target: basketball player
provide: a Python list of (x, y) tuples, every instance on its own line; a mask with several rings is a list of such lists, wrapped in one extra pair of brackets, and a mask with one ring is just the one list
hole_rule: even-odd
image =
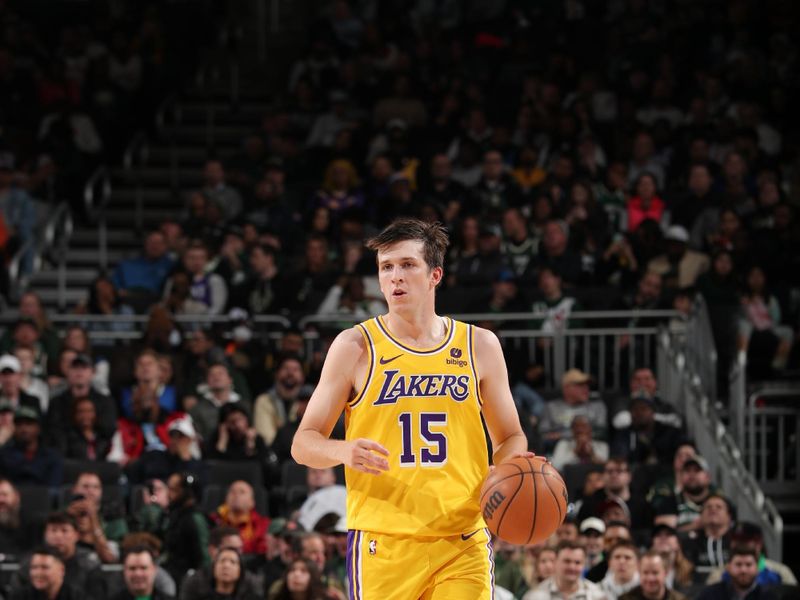
[[(362, 323), (339, 334), (329, 349), (319, 382), (293, 440), (292, 455), (298, 462), (318, 469), (344, 463), (347, 483), (348, 574), (351, 599), (491, 600), (493, 589), (493, 563), (490, 536), (482, 518), (479, 502), (480, 487), (489, 471), (482, 415), (493, 445), (495, 465), (516, 456), (530, 456), (509, 388), (505, 363), (498, 339), (491, 332), (435, 314), (435, 290), (443, 276), (443, 261), (448, 240), (443, 226), (410, 219), (395, 221), (366, 245), (377, 252), (380, 286), (389, 306), (388, 314)], [(328, 437), (344, 409), (347, 440), (332, 440)]]

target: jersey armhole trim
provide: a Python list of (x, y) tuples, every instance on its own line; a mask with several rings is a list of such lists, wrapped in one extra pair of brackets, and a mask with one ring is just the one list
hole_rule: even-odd
[(483, 406), (483, 401), (480, 390), (480, 380), (476, 363), (476, 354), (474, 350), (474, 326), (470, 324), (468, 326), (467, 338), (468, 342), (468, 349), (470, 364), (475, 382), (475, 391), (479, 406)]
[(364, 382), (356, 396), (346, 404), (352, 409), (356, 407), (361, 401), (370, 385), (373, 373), (375, 370), (375, 352), (372, 339), (366, 327), (362, 324), (358, 324), (357, 327), (364, 338), (369, 357), (369, 363), (368, 372)]

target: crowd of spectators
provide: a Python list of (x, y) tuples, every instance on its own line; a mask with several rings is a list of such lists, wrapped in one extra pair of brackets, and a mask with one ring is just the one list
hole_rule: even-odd
[[(142, 253), (99, 275), (69, 329), (54, 328), (35, 293), (21, 295), (18, 317), (0, 341), (0, 551), (24, 562), (7, 587), (11, 598), (28, 598), (32, 588), (65, 599), (74, 585), (97, 598), (340, 598), (348, 591), (342, 473), (298, 468), (288, 456), (292, 438), (310, 397), (332, 332), (385, 310), (364, 239), (394, 218), (412, 216), (444, 222), (453, 238), (438, 299), (440, 312), (491, 314), (481, 324), (502, 329), (505, 312), (536, 311), (526, 326), (551, 334), (585, 324), (573, 315), (585, 308), (632, 310), (671, 307), (686, 315), (698, 296), (707, 304), (723, 372), (736, 349), (748, 350), (752, 377), (790, 375), (798, 366), (800, 232), (796, 215), (800, 177), (795, 113), (797, 51), (791, 2), (714, 1), (418, 2), (331, 1), (309, 28), (308, 48), (292, 67), (287, 85), (234, 157), (208, 156), (200, 189), (187, 190), (184, 214), (157, 224), (144, 238)], [(532, 449), (550, 456), (567, 480), (575, 510), (550, 541), (526, 549), (495, 542), (497, 598), (672, 598), (772, 597), (768, 586), (797, 584), (790, 569), (767, 559), (759, 527), (739, 519), (687, 435), (682, 416), (660, 398), (652, 357), (642, 353), (619, 394), (593, 390), (593, 377), (576, 364), (545, 394), (543, 366), (526, 353), (507, 353), (514, 395)], [(258, 315), (282, 315), (297, 327), (263, 336), (251, 319)], [(147, 314), (141, 335), (129, 343), (113, 343), (113, 335), (136, 332), (125, 316)], [(35, 514), (25, 501), (33, 488), (61, 512)], [(228, 315), (224, 327), (202, 327), (175, 318)], [(308, 314), (332, 317), (334, 323), (308, 331), (296, 325)], [(622, 335), (613, 341), (624, 354), (632, 341)], [(123, 573), (110, 576), (101, 566), (119, 563)], [(634, 315), (623, 326), (653, 323)], [(112, 481), (102, 481), (100, 465), (113, 471)]]

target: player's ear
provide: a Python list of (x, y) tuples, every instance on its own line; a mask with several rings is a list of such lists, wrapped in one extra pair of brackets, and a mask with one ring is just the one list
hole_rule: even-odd
[(437, 287), (442, 280), (443, 276), (443, 271), (442, 267), (435, 267), (431, 269), (431, 282), (433, 285), (433, 287)]

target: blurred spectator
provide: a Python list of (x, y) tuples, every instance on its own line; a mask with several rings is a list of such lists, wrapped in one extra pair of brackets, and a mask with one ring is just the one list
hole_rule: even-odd
[(533, 237), (528, 228), (527, 220), (518, 207), (510, 207), (503, 212), (502, 222), (504, 238), (502, 249), (506, 262), (516, 277), (522, 277), (528, 273), (528, 268), (534, 264), (538, 248), (539, 240)]
[[(33, 374), (40, 377), (45, 375), (46, 359), (54, 360), (57, 355), (61, 343), (57, 332), (48, 319), (40, 298), (35, 292), (27, 291), (20, 296), (18, 307), (20, 320), (25, 319), (32, 319), (38, 331), (38, 347), (34, 348), (34, 369)], [(7, 352), (17, 345), (13, 341), (14, 333), (14, 328), (6, 330), (0, 339), (0, 351)]]
[(564, 292), (562, 288), (562, 279), (557, 272), (546, 266), (539, 269), (537, 275), (538, 293), (539, 299), (533, 303), (531, 310), (536, 313), (542, 313), (546, 315), (539, 321), (535, 321), (533, 326), (545, 333), (555, 334), (564, 332), (568, 327), (580, 327), (580, 320), (571, 319), (571, 313), (580, 311), (582, 308), (576, 298)]
[(278, 430), (288, 422), (298, 422), (296, 412), (298, 408), (297, 401), (302, 387), (305, 381), (302, 361), (296, 355), (286, 355), (279, 360), (275, 367), (275, 384), (273, 388), (257, 397), (254, 404), (254, 421), (255, 429), (267, 444), (271, 445), (274, 441)]
[(582, 415), (576, 415), (573, 419), (570, 427), (571, 431), (571, 439), (564, 438), (558, 441), (553, 452), (551, 463), (560, 472), (566, 464), (604, 464), (608, 458), (609, 451), (607, 442), (593, 440), (591, 423), (587, 417)]
[[(33, 238), (37, 222), (36, 209), (34, 201), (27, 191), (18, 185), (15, 181), (15, 156), (8, 151), (0, 153), (0, 214), (9, 237), (11, 246), (16, 250), (23, 248)], [(29, 274), (33, 266), (33, 253), (30, 248), (24, 255), (21, 267), (21, 274)]]
[(727, 572), (731, 578), (708, 586), (697, 596), (698, 600), (720, 600), (734, 598), (742, 598), (748, 600), (777, 600), (778, 597), (774, 591), (758, 582), (758, 555), (752, 548), (740, 547), (732, 550), (729, 560), (725, 561)]
[(635, 369), (631, 375), (629, 382), (629, 395), (619, 399), (618, 405), (624, 403), (620, 410), (616, 411), (612, 418), (612, 425), (614, 429), (622, 430), (631, 425), (631, 412), (629, 408), (633, 399), (644, 398), (650, 400), (655, 410), (654, 421), (677, 428), (681, 428), (683, 424), (682, 418), (669, 403), (662, 400), (658, 392), (658, 382), (652, 369), (647, 367), (641, 367)]
[(164, 536), (164, 558), (162, 564), (175, 581), (179, 581), (188, 569), (198, 569), (210, 563), (207, 546), (209, 533), (208, 522), (197, 507), (200, 491), (200, 483), (197, 477), (190, 472), (176, 472), (169, 476), (167, 483), (169, 500), (168, 515), (168, 523)]
[(232, 404), (225, 404), (220, 408), (219, 424), (216, 430), (208, 441), (204, 455), (208, 459), (240, 461), (251, 460), (256, 461), (265, 469), (270, 461), (270, 453), (264, 441), (253, 428), (249, 412), (241, 402)]
[[(35, 364), (35, 359), (33, 351), (28, 348), (16, 347), (13, 352), (14, 356), (19, 360), (21, 368), (21, 376), (20, 387), (21, 391), (38, 399), (41, 412), (44, 414), (47, 412), (49, 404), (49, 389), (43, 378), (33, 375)], [(0, 357), (0, 364), (2, 364), (3, 357)], [(2, 372), (2, 368), (0, 368), (0, 375)], [(2, 379), (0, 376), (0, 383)]]
[(112, 277), (112, 281), (121, 300), (129, 304), (139, 313), (143, 313), (155, 302), (161, 297), (161, 292), (165, 282), (174, 265), (173, 260), (168, 256), (167, 251), (166, 239), (160, 231), (152, 231), (145, 236), (144, 243), (144, 251), (140, 257), (120, 261), (115, 268)]
[(270, 600), (293, 600), (297, 598), (303, 598), (309, 600), (324, 600), (332, 597), (327, 593), (325, 585), (322, 579), (320, 570), (316, 564), (312, 561), (297, 557), (288, 564), (279, 590), (272, 595), (266, 596)]
[(237, 529), (242, 541), (242, 547), (240, 551), (244, 554), (264, 554), (266, 550), (266, 535), (270, 522), (269, 518), (258, 513), (255, 507), (255, 498), (252, 486), (244, 481), (236, 481), (229, 486), (224, 504), (220, 505), (215, 513), (211, 514), (211, 520), (219, 527), (232, 527)]
[(406, 74), (401, 73), (396, 76), (392, 88), (392, 95), (385, 97), (378, 101), (374, 108), (372, 120), (373, 126), (377, 129), (382, 127), (393, 119), (400, 119), (406, 123), (412, 128), (421, 128), (426, 125), (428, 118), (428, 113), (424, 103), (418, 98), (412, 96), (412, 85), (411, 78)]
[(771, 358), (770, 367), (776, 371), (785, 368), (793, 344), (794, 332), (792, 328), (782, 324), (780, 304), (769, 290), (763, 269), (758, 266), (751, 266), (744, 277), (745, 287), (741, 300), (742, 306), (742, 315), (739, 321), (739, 336), (738, 347), (754, 359), (760, 354)]
[(278, 313), (283, 307), (282, 273), (279, 269), (274, 249), (266, 245), (256, 245), (250, 250), (249, 259), (249, 276), (243, 285), (232, 294), (231, 304), (245, 309), (252, 315), (271, 314)]
[(310, 149), (319, 148), (329, 148), (333, 146), (336, 136), (343, 130), (353, 127), (355, 120), (349, 105), (349, 98), (347, 93), (338, 89), (329, 91), (328, 98), (331, 109), (327, 112), (319, 115), (315, 120), (305, 142), (305, 146)]
[(226, 179), (225, 170), (220, 160), (207, 160), (204, 166), (203, 175), (204, 182), (203, 193), (209, 200), (217, 205), (221, 210), (226, 220), (231, 220), (237, 217), (241, 212), (243, 208), (243, 201), (238, 191), (227, 184)]
[[(294, 537), (292, 547), (294, 560), (302, 559), (314, 565), (318, 573), (324, 573), (326, 557), (324, 540), (321, 534), (310, 532), (298, 534)], [(322, 598), (333, 600), (344, 600), (345, 596), (342, 591), (344, 587), (342, 582), (334, 581), (329, 577), (323, 582), (324, 594)], [(287, 585), (287, 578), (273, 582), (267, 591), (267, 598), (271, 600), (286, 597), (285, 592)]]
[(512, 176), (505, 169), (502, 154), (496, 150), (489, 150), (483, 154), (482, 172), (481, 177), (472, 190), (474, 197), (474, 203), (480, 208), (483, 213), (495, 219), (499, 218), (505, 209), (519, 205), (521, 201), (521, 195)]
[(600, 519), (596, 517), (588, 517), (581, 522), (579, 530), (579, 539), (583, 546), (586, 553), (586, 564), (583, 572), (587, 572), (592, 568), (604, 560), (603, 551), (603, 538), (606, 528), (605, 523)]
[(364, 198), (358, 188), (360, 184), (355, 168), (349, 161), (339, 159), (331, 162), (326, 168), (321, 188), (316, 192), (313, 202), (313, 207), (323, 207), (329, 210), (332, 218), (336, 223), (341, 212), (348, 209), (361, 207), (364, 203)]
[(287, 292), (286, 303), (293, 311), (304, 314), (315, 312), (330, 288), (336, 281), (339, 275), (329, 257), (329, 245), (327, 240), (318, 234), (308, 237), (305, 243), (304, 257), (295, 267), (287, 272), (285, 283)]
[(627, 223), (628, 231), (635, 231), (643, 221), (650, 219), (658, 223), (663, 222), (665, 215), (665, 203), (658, 195), (659, 186), (653, 174), (645, 172), (638, 176), (634, 189), (635, 195), (627, 201)]
[(168, 439), (166, 449), (158, 449), (145, 451), (137, 460), (128, 465), (127, 472), (129, 480), (133, 483), (143, 483), (151, 479), (167, 480), (172, 474), (182, 472), (195, 473), (195, 481), (204, 479), (207, 467), (198, 457), (196, 438), (196, 433), (189, 416), (184, 415), (171, 421), (167, 427), (168, 433)]
[(102, 394), (92, 387), (91, 383), (94, 375), (93, 363), (90, 357), (84, 354), (77, 354), (69, 365), (67, 372), (67, 390), (56, 396), (52, 397), (45, 424), (48, 439), (55, 445), (62, 444), (72, 423), (71, 414), (78, 399), (88, 398), (93, 404), (97, 421), (95, 426), (98, 432), (105, 438), (110, 439), (116, 428), (116, 402), (109, 396)]
[(123, 567), (124, 589), (112, 597), (112, 600), (135, 600), (139, 598), (147, 598), (151, 600), (171, 600), (172, 596), (168, 596), (159, 590), (156, 585), (156, 579), (158, 572), (156, 557), (151, 548), (145, 545), (131, 547), (125, 554), (123, 560)]
[(702, 457), (696, 454), (685, 457), (674, 490), (670, 493), (665, 493), (655, 497), (652, 501), (656, 523), (663, 523), (682, 531), (696, 530), (700, 527), (700, 516), (703, 504), (713, 491), (711, 484), (708, 462)]
[(214, 364), (209, 366), (206, 375), (205, 383), (198, 386), (197, 390), (198, 400), (196, 405), (189, 410), (197, 432), (204, 444), (210, 442), (220, 423), (220, 411), (225, 405), (242, 402), (241, 396), (233, 388), (233, 383), (228, 366), (224, 364)]
[[(85, 331), (102, 332), (127, 332), (134, 331), (135, 327), (133, 322), (124, 318), (135, 314), (133, 307), (125, 302), (117, 292), (111, 279), (105, 276), (100, 276), (90, 284), (88, 298), (85, 304), (81, 303), (74, 309), (74, 313), (95, 316), (104, 316), (108, 317), (121, 316), (120, 320), (113, 319), (106, 321), (91, 320), (84, 323)], [(113, 339), (106, 340), (100, 338), (95, 341), (95, 345), (109, 346), (115, 344)]]
[(177, 394), (174, 385), (167, 385), (163, 378), (163, 373), (159, 365), (160, 356), (154, 350), (146, 349), (135, 358), (134, 376), (136, 381), (133, 386), (122, 390), (121, 398), (122, 416), (131, 417), (135, 414), (134, 406), (141, 407), (145, 405), (150, 406), (156, 404), (166, 413), (170, 413), (178, 408)]
[(15, 487), (12, 482), (4, 478), (0, 478), (0, 553), (14, 560), (19, 559), (21, 555), (28, 551), (40, 538), (41, 525), (30, 518), (29, 511), (23, 510), (19, 492)]
[(142, 504), (140, 509), (130, 516), (131, 527), (133, 531), (160, 535), (162, 526), (163, 518), (169, 502), (166, 483), (160, 479), (153, 478), (146, 481), (140, 491), (142, 498)]
[(632, 590), (620, 596), (620, 600), (687, 600), (686, 596), (672, 589), (667, 582), (667, 570), (662, 553), (652, 550), (643, 554), (639, 561), (639, 573), (640, 585)]
[(271, 522), (267, 532), (267, 545), (261, 575), (263, 579), (265, 590), (268, 590), (281, 579), (293, 559), (292, 540), (302, 529), (296, 522), (283, 517), (277, 517)]
[[(758, 557), (758, 571), (757, 582), (761, 585), (785, 585), (798, 586), (797, 581), (791, 569), (785, 564), (767, 558), (765, 553), (763, 535), (760, 527), (754, 523), (739, 521), (734, 527), (731, 533), (731, 548), (746, 547), (753, 549)], [(709, 574), (706, 583), (711, 584), (716, 583), (721, 580), (726, 581), (730, 580), (730, 574), (722, 567), (718, 567)]]
[(13, 411), (19, 407), (26, 406), (40, 412), (42, 411), (41, 404), (38, 398), (28, 393), (23, 390), (23, 375), (21, 362), (16, 356), (9, 354), (0, 355), (0, 403), (8, 407)]
[(701, 274), (709, 269), (709, 260), (706, 255), (695, 251), (688, 248), (689, 237), (686, 229), (678, 225), (668, 227), (664, 237), (666, 244), (666, 252), (652, 259), (647, 266), (647, 271), (651, 270), (661, 275), (664, 287), (672, 289), (683, 289), (694, 285)]
[(694, 531), (690, 531), (682, 542), (682, 546), (688, 559), (695, 565), (694, 578), (697, 583), (704, 582), (714, 569), (725, 565), (729, 560), (731, 553), (731, 535), (734, 518), (731, 505), (727, 499), (719, 495), (712, 494), (704, 500), (700, 517), (700, 527)]
[[(213, 591), (213, 575), (210, 563), (191, 573), (187, 573), (180, 585), (179, 600), (191, 600)], [(240, 553), (243, 545), (238, 529), (234, 527), (218, 526), (210, 531), (208, 542), (208, 555), (211, 562), (215, 560), (220, 548), (232, 548)]]
[(495, 564), (494, 567), (494, 580), (496, 588), (505, 590), (510, 594), (513, 589), (513, 596), (519, 596), (525, 592), (527, 587), (520, 565), (523, 551), (521, 547), (512, 545), (499, 538), (493, 537), (492, 544)]
[(21, 317), (11, 326), (11, 336), (9, 342), (9, 351), (15, 348), (25, 348), (30, 350), (34, 356), (34, 366), (32, 372), (36, 375), (44, 375), (47, 371), (48, 362), (53, 359), (55, 355), (48, 354), (48, 349), (44, 344), (41, 335), (42, 335), (37, 322), (33, 317)]
[(14, 433), (12, 439), (0, 448), (0, 471), (15, 484), (33, 484), (47, 486), (54, 490), (61, 484), (63, 473), (62, 458), (57, 452), (42, 445), (41, 434), (41, 418), (38, 407), (22, 406), (18, 407), (14, 416)]
[(79, 533), (79, 546), (93, 550), (103, 563), (116, 563), (120, 555), (118, 544), (128, 532), (127, 524), (121, 513), (123, 507), (103, 504), (103, 487), (99, 475), (89, 472), (84, 472), (79, 474), (72, 488), (72, 494), (66, 510), (74, 519)]
[(552, 400), (546, 404), (540, 428), (546, 440), (553, 444), (563, 438), (568, 438), (571, 434), (570, 426), (574, 418), (579, 415), (584, 416), (589, 420), (596, 436), (601, 438), (605, 436), (607, 416), (605, 404), (598, 399), (590, 399), (589, 376), (578, 369), (570, 369), (562, 376), (562, 399)]
[(69, 416), (69, 425), (60, 431), (58, 436), (51, 440), (54, 446), (64, 458), (82, 460), (105, 460), (111, 448), (111, 439), (106, 431), (100, 430), (95, 404), (87, 397), (74, 399), (72, 406), (72, 412)]
[(680, 429), (655, 419), (657, 407), (655, 398), (637, 393), (630, 401), (631, 426), (617, 431), (612, 446), (612, 454), (626, 457), (631, 464), (638, 465), (659, 465), (669, 464), (674, 456), (677, 449), (684, 440), (684, 436)]
[(36, 600), (43, 598), (58, 600), (78, 600), (83, 597), (83, 593), (72, 577), (74, 573), (69, 573), (65, 565), (65, 559), (58, 550), (50, 547), (42, 547), (35, 550), (26, 566), (28, 582), (10, 594), (11, 600)]
[(606, 596), (600, 587), (590, 581), (583, 579), (581, 575), (585, 564), (586, 554), (584, 549), (581, 545), (574, 542), (565, 541), (558, 544), (554, 575), (540, 584), (537, 588), (526, 593), (522, 600), (554, 600), (564, 598), (582, 597), (586, 600), (605, 600)]
[[(703, 210), (709, 207), (715, 207), (719, 205), (719, 200), (712, 188), (713, 184), (713, 175), (708, 163), (703, 162), (693, 164), (689, 167), (689, 171), (686, 192), (670, 203), (670, 212), (672, 224), (683, 226), (687, 231), (691, 231), (694, 223)], [(694, 246), (694, 238), (691, 245), (696, 249), (702, 249), (702, 246)]]
[(605, 591), (608, 600), (617, 600), (623, 595), (639, 585), (639, 551), (633, 542), (623, 542), (617, 543), (608, 553), (608, 572), (600, 583), (600, 587)]
[[(665, 174), (663, 165), (659, 162), (655, 156), (655, 146), (653, 137), (648, 131), (640, 131), (636, 135), (633, 141), (632, 156), (628, 169), (628, 182), (631, 184), (638, 183), (643, 175), (648, 174), (653, 185), (653, 192), (656, 188), (663, 189), (665, 184)], [(637, 229), (629, 223), (628, 225), (630, 230)]]
[(212, 562), (212, 588), (209, 593), (197, 596), (198, 600), (257, 600), (262, 597), (253, 587), (248, 578), (242, 562), (242, 557), (238, 550), (227, 547), (223, 547), (218, 550), (216, 557)]
[(549, 267), (565, 284), (575, 284), (580, 281), (582, 274), (582, 267), (580, 255), (569, 247), (569, 226), (563, 220), (550, 220), (544, 226), (542, 239), (539, 249), (539, 258), (537, 264), (539, 268)]
[(628, 525), (620, 521), (608, 521), (602, 539), (603, 552), (601, 560), (589, 568), (585, 575), (587, 580), (597, 583), (601, 582), (608, 572), (608, 556), (611, 549), (620, 542), (628, 542), (632, 541), (631, 531)]
[(216, 315), (221, 313), (226, 306), (228, 293), (226, 284), (220, 275), (208, 271), (210, 254), (208, 248), (202, 241), (192, 241), (184, 252), (182, 264), (184, 271), (178, 272), (167, 281), (164, 291), (164, 298), (168, 307), (176, 314), (187, 314), (191, 315), (204, 314)]
[(363, 279), (360, 275), (343, 275), (336, 284), (332, 286), (317, 309), (317, 314), (324, 315), (342, 315), (348, 318), (342, 323), (352, 323), (351, 319), (360, 321), (384, 313), (386, 309), (386, 303), (380, 299), (367, 296)]
[(453, 284), (469, 288), (484, 288), (496, 280), (499, 274), (504, 271), (506, 266), (501, 250), (501, 232), (499, 226), (492, 224), (487, 224), (480, 228), (478, 240), (477, 253), (470, 256), (463, 256), (454, 267), (451, 280)]
[[(691, 596), (691, 592), (694, 588), (693, 577), (694, 565), (686, 558), (681, 547), (677, 531), (668, 525), (661, 524), (654, 526), (651, 544), (651, 551), (660, 553), (666, 572), (666, 587)], [(640, 563), (640, 570), (643, 570), (644, 565)]]

